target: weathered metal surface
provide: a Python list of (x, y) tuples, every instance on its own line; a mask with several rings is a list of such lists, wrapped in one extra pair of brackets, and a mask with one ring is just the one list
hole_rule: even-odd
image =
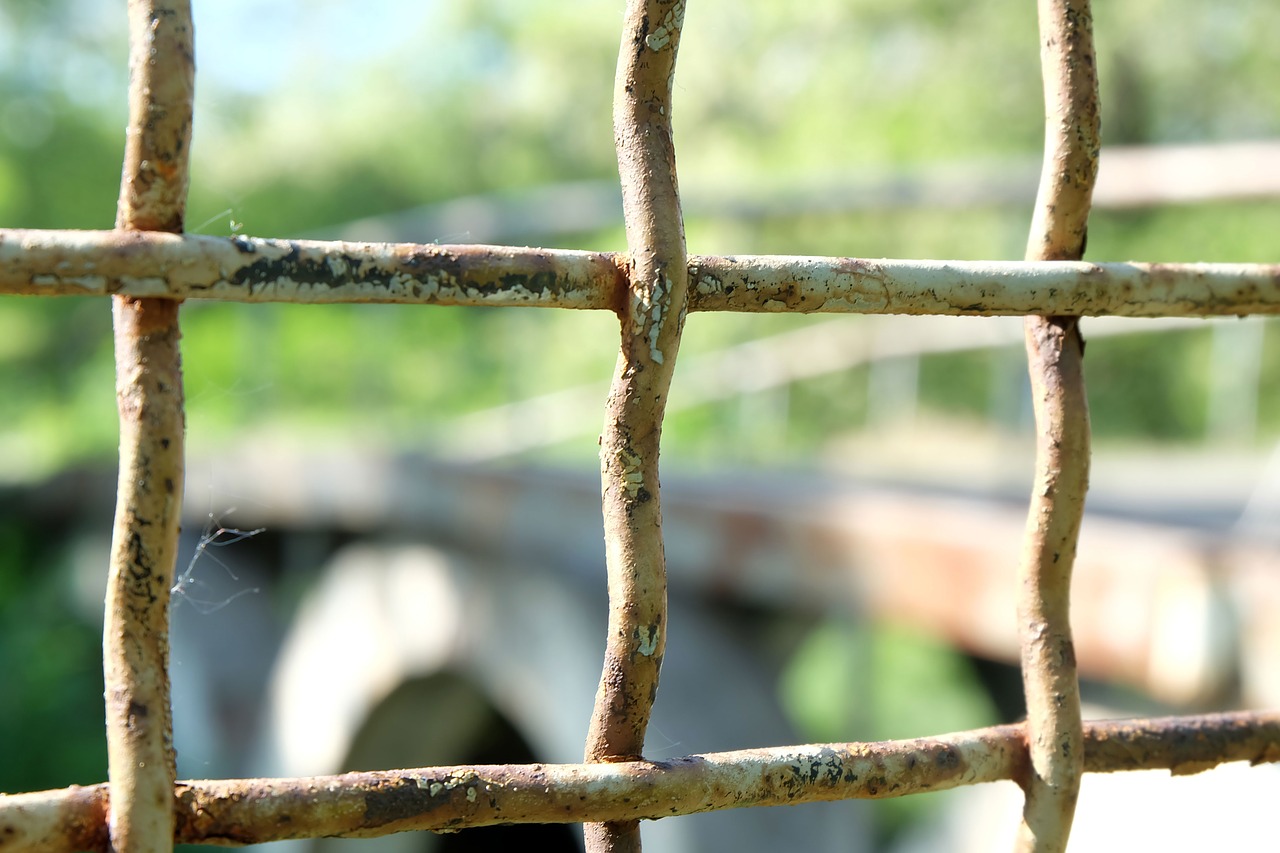
[[(884, 797), (1011, 777), (1029, 789), (1027, 849), (1064, 847), (1079, 766), (1094, 770), (1160, 766), (1191, 773), (1223, 760), (1280, 761), (1276, 715), (1229, 716), (1090, 726), (1080, 742), (1070, 637), (1053, 626), (1065, 626), (1065, 570), (1046, 571), (1047, 564), (1068, 565), (1078, 518), (1033, 508), (1034, 560), (1032, 608), (1022, 610), (1034, 643), (1052, 634), (1047, 653), (1027, 657), (1032, 723), (907, 742), (821, 745), (705, 755), (657, 763), (638, 760), (665, 635), (665, 580), (657, 503), (657, 436), (685, 310), (1071, 315), (1116, 313), (1137, 316), (1275, 313), (1280, 305), (1280, 268), (1270, 266), (1012, 265), (779, 258), (697, 259), (686, 265), (670, 137), (670, 76), (684, 7), (682, 0), (633, 0), (619, 77), (618, 144), (627, 202), (629, 256), (473, 247), (376, 246), (282, 241), (0, 231), (0, 289), (14, 293), (115, 295), (122, 442), (121, 488), (105, 644), (111, 773), (110, 818), (107, 786), (0, 798), (0, 848), (166, 850), (173, 834), (171, 721), (168, 711), (164, 617), (181, 494), (181, 385), (177, 353), (177, 301), (190, 297), (251, 301), (357, 301), (613, 309), (623, 320), (623, 350), (602, 446), (611, 593), (616, 591), (609, 652), (586, 755), (608, 763), (445, 768), (294, 780), (243, 780), (179, 785), (178, 839), (237, 844), (308, 835), (375, 835), (412, 828), (450, 829), (513, 821), (604, 821), (592, 849), (639, 849), (634, 820), (715, 809), (854, 797)], [(191, 46), (189, 4), (133, 1), (132, 114), (120, 206), (120, 229), (181, 230), (190, 124)], [(1081, 123), (1051, 122), (1051, 133), (1066, 131), (1045, 162), (1049, 191), (1034, 229), (1046, 238), (1031, 257), (1079, 257), (1096, 143)], [(1066, 57), (1060, 95), (1096, 115), (1096, 99), (1076, 102), (1088, 87), (1070, 81), (1071, 71), (1093, 77), (1086, 2), (1042, 3), (1042, 17), (1060, 16), (1045, 57)], [(1079, 339), (1073, 320), (1032, 320), (1030, 340), (1045, 366), (1048, 404), (1071, 410), (1070, 396), (1055, 391), (1078, 374)], [(1067, 461), (1048, 459), (1038, 495), (1082, 497), (1084, 475), (1059, 476)], [(1080, 434), (1050, 413), (1045, 446), (1082, 457)], [(1084, 141), (1089, 168), (1070, 159)]]
[[(609, 610), (603, 669), (586, 738), (585, 761), (617, 761), (641, 756), (667, 640), (667, 584), (660, 501), (659, 456), (662, 425), (688, 303), (688, 274), (671, 123), (672, 85), (684, 14), (685, 0), (629, 0), (624, 23), (614, 90), (614, 135), (622, 187), (628, 251), (628, 291), (618, 310), (622, 328), (620, 352), (606, 406), (600, 453)], [(621, 822), (590, 822), (584, 826), (587, 853), (637, 853), (641, 848), (638, 824), (626, 819)]]
[[(332, 242), (136, 232), (0, 230), (0, 293), (27, 295), (122, 295), (180, 299), (311, 304), (370, 302), (414, 304), (513, 306), (617, 310), (627, 291), (626, 257), (620, 254), (508, 247)], [(1280, 313), (1280, 265), (908, 260), (749, 255), (727, 257), (689, 256), (689, 311), (903, 314), (908, 315), (1018, 316), (1034, 313), (1086, 316), (1193, 317)]]
[(0, 793), (0, 849), (8, 853), (51, 853), (59, 851), (106, 851), (110, 849), (109, 821), (108, 817), (110, 801), (108, 784), (104, 783), (92, 786), (74, 786), (59, 790), (4, 795)]
[[(451, 831), (503, 823), (571, 823), (591, 819), (632, 822), (721, 809), (865, 798), (891, 798), (973, 784), (1018, 779), (1026, 772), (1025, 729), (1019, 724), (925, 738), (869, 744), (833, 743), (693, 755), (662, 762), (640, 761), (575, 765), (536, 764), (439, 767), (286, 779), (187, 781), (177, 783), (177, 841), (233, 846), (319, 836), (371, 837), (409, 830)], [(1260, 714), (1222, 714), (1142, 720), (1086, 722), (1084, 729), (1084, 766), (1090, 773), (1164, 768), (1180, 774), (1199, 772), (1226, 762), (1247, 761), (1254, 764), (1280, 761), (1280, 712)], [(0, 797), (0, 848), (12, 853), (106, 850), (106, 834), (91, 831), (105, 812), (106, 785)]]
[[(1090, 424), (1083, 370), (1084, 347), (1077, 316), (1036, 314), (1025, 319), (1025, 339), (1037, 433), (1035, 475), (1019, 567), (1018, 616), (1022, 675), (1026, 700), (1030, 771), (1023, 785), (1026, 796), (1015, 849), (1029, 853), (1062, 853), (1067, 847), (1083, 770), (1083, 742), (1077, 663), (1070, 613), (1072, 575), (1090, 470)], [(1092, 195), (1098, 172), (1100, 113), (1090, 0), (1038, 0), (1040, 53), (1045, 99), (1044, 163), (1026, 251), (1027, 261), (1075, 261), (1083, 258)]]
[(168, 849), (172, 828), (171, 790), (176, 777), (169, 675), (169, 603), (177, 552), (183, 493), (184, 420), (179, 362), (178, 303), (171, 300), (136, 300), (118, 297), (114, 312), (117, 371), (117, 397), (121, 429), (119, 478), (103, 632), (103, 655), (109, 776), (113, 790), (112, 805), (113, 844), (119, 853)]
[(480, 246), (345, 243), (150, 233), (0, 230), (0, 288), (8, 292), (35, 295), (89, 295), (122, 294), (142, 297), (320, 304), (347, 302), (613, 309), (626, 280), (615, 256), (596, 253)]
[[(160, 853), (172, 849), (174, 819), (171, 797), (176, 776), (169, 671), (169, 607), (183, 498), (185, 421), (179, 344), (178, 301), (118, 295), (112, 299), (120, 438), (120, 464), (103, 637), (111, 844), (115, 853)], [(185, 211), (194, 88), (194, 34), (189, 0), (129, 0), (128, 9), (130, 40), (130, 112), (116, 224), (121, 231), (182, 231)]]
[(1240, 264), (1183, 264), (990, 261), (971, 262), (776, 256), (690, 257), (691, 311), (976, 315), (1117, 315), (1141, 317), (1237, 315), (1280, 312), (1280, 266)]

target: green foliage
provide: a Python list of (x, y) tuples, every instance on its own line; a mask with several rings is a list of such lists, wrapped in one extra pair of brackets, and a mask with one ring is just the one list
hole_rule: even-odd
[[(1095, 4), (1095, 25), (1101, 93), (1104, 106), (1104, 139), (1117, 142), (1171, 142), (1275, 136), (1280, 128), (1280, 93), (1267, 79), (1275, 73), (1277, 58), (1269, 36), (1280, 23), (1280, 8), (1265, 0), (1247, 0), (1230, 4), (1167, 3), (1160, 0), (1136, 0), (1132, 2)], [(1113, 136), (1112, 128), (1118, 126), (1125, 132)]]
[(1102, 260), (1145, 260), (1166, 262), (1247, 263), (1275, 263), (1277, 255), (1273, 241), (1266, 237), (1280, 229), (1280, 202), (1269, 200), (1250, 202), (1228, 202), (1132, 211), (1100, 211), (1091, 217), (1088, 258)]
[[(782, 682), (782, 701), (806, 737), (818, 742), (866, 741), (911, 738), (990, 725), (997, 721), (995, 712), (968, 661), (945, 642), (897, 625), (868, 627), (834, 619), (818, 625), (794, 657)], [(929, 702), (918, 700), (927, 694)]]
[(1206, 419), (1210, 335), (1206, 330), (1176, 334), (1144, 335), (1096, 339), (1087, 343), (1086, 375), (1091, 411), (1098, 412), (1093, 418), (1102, 437), (1129, 440), (1177, 440), (1202, 435)]
[[(968, 660), (942, 641), (899, 626), (855, 624), (834, 618), (818, 625), (793, 658), (781, 682), (781, 699), (807, 742), (860, 742), (912, 738), (983, 727), (998, 722), (997, 714)], [(919, 821), (933, 804), (918, 796), (877, 803), (878, 831), (883, 838)]]
[(106, 749), (102, 734), (102, 682), (99, 630), (83, 622), (67, 600), (68, 570), (58, 544), (39, 537), (39, 531), (22, 526), (13, 510), (0, 514), (0, 671), (5, 674), (4, 690), (0, 690), (0, 731), (3, 735), (4, 759), (0, 763), (0, 792), (50, 789), (102, 781), (106, 765)]
[(114, 379), (111, 355), (111, 308), (103, 299), (76, 299), (59, 300), (11, 299), (0, 301), (0, 334), (6, 333), (0, 346), (0, 397), (11, 402), (0, 430), (0, 449), (7, 466), (0, 477), (36, 476), (76, 460), (103, 456), (115, 446)]
[[(614, 11), (586, 0), (554, 4), (473, 1), (420, 7), (372, 51), (358, 32), (324, 56), (280, 42), (246, 40), (237, 53), (202, 40), (189, 223), (202, 233), (283, 236), (319, 233), (345, 222), (463, 195), (614, 175), (610, 118), (617, 21)], [(752, 186), (780, 191), (852, 169), (1036, 156), (1042, 127), (1033, 7), (1020, 5), (824, 0), (800, 7), (707, 0), (689, 9), (676, 93), (676, 133), (684, 182), (727, 191)], [(284, 428), (325, 433), (372, 429), (385, 441), (417, 443), (455, 415), (608, 375), (613, 359), (608, 317), (585, 321), (559, 312), (511, 312), (519, 318), (453, 309), (188, 305), (184, 310), (185, 364), (193, 436), (228, 443), (239, 432)], [(114, 214), (124, 101), (124, 27), (78, 0), (47, 4), (18, 3), (0, 13), (22, 34), (0, 71), (0, 226), (105, 227)], [(1108, 138), (1134, 141), (1230, 138), (1280, 132), (1276, 58), (1264, 38), (1275, 4), (1248, 0), (1229, 9), (1180, 3), (1176, 13), (1146, 1), (1099, 7), (1097, 27)], [(1, 303), (0, 390), (20, 402), (0, 432), (14, 474), (47, 471), (74, 459), (111, 454), (115, 440), (106, 306), (6, 298)], [(1021, 255), (1028, 210), (1006, 208), (795, 213), (782, 206), (774, 217), (689, 219), (690, 251), (1012, 259)], [(1203, 340), (1186, 335), (1090, 345), (1091, 380), (1099, 437), (1195, 440), (1204, 426)], [(755, 441), (743, 415), (778, 409), (767, 401), (675, 416), (667, 428), (672, 452), (757, 459), (808, 456), (865, 416), (865, 379), (854, 374), (800, 383), (787, 399), (781, 430)], [(1091, 227), (1091, 257), (1099, 259), (1269, 260), (1280, 206), (1269, 202), (1098, 213)], [(926, 358), (920, 371), (925, 409), (980, 415), (995, 390), (979, 356)], [(683, 349), (691, 354), (804, 324), (804, 318), (744, 317), (693, 320)], [(343, 6), (319, 3), (294, 34), (312, 42), (345, 23)], [(573, 241), (582, 247), (621, 248), (617, 227)], [(272, 68), (269, 84), (244, 79), (255, 67)], [(1278, 423), (1274, 407), (1264, 403), (1259, 414), (1268, 429)], [(1280, 383), (1274, 359), (1264, 368), (1263, 385)], [(468, 241), (459, 234), (422, 234), (421, 240)], [(63, 66), (99, 71), (78, 77), (59, 72)]]

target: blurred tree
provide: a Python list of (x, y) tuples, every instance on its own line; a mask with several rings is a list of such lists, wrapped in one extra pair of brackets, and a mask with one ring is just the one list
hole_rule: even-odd
[[(258, 4), (230, 2), (197, 6), (199, 73), (189, 229), (205, 234), (326, 235), (342, 223), (466, 195), (573, 181), (614, 179), (610, 110), (618, 14), (607, 4), (582, 0), (551, 4), (490, 0), (419, 4), (380, 0), (359, 10), (338, 2)], [(1000, 4), (819, 0), (801, 7), (708, 0), (690, 6), (677, 86), (675, 119), (684, 184), (727, 190), (828, 182), (851, 169), (889, 169), (945, 161), (1005, 162), (1038, 156), (1041, 109), (1033, 8)], [(226, 441), (255, 428), (370, 429), (390, 442), (421, 442), (431, 426), (467, 410), (608, 375), (614, 353), (609, 318), (455, 310), (399, 311), (373, 307), (193, 306), (184, 309), (193, 442)], [(26, 1), (0, 7), (0, 226), (105, 227), (111, 222), (118, 179), (126, 68), (122, 14), (86, 0)], [(1280, 134), (1280, 95), (1271, 84), (1280, 62), (1265, 39), (1280, 10), (1265, 0), (1243, 0), (1228, 7), (1145, 0), (1098, 10), (1098, 26), (1107, 137), (1127, 141), (1213, 140)], [(114, 443), (105, 305), (0, 299), (0, 395), (22, 401), (0, 430), (10, 476), (38, 474), (80, 457), (109, 455)], [(692, 250), (971, 258), (1020, 256), (1027, 211), (993, 205), (966, 213), (912, 209), (835, 213), (790, 207), (769, 218), (690, 218)], [(1092, 258), (1262, 260), (1272, 256), (1274, 202), (1097, 215)], [(847, 399), (860, 385), (857, 378), (815, 386), (793, 399), (789, 418), (804, 425), (804, 440), (790, 451), (802, 459), (849, 425)], [(803, 318), (699, 317), (685, 346), (690, 354), (804, 323)], [(1125, 395), (1100, 399), (1095, 415), (1102, 440), (1114, 425), (1159, 419), (1163, 438), (1195, 439), (1204, 417), (1187, 411), (1110, 417)], [(669, 434), (671, 453), (729, 452), (712, 427), (723, 415), (674, 417)], [(944, 362), (926, 371), (923, 406), (951, 410), (957, 370)], [(565, 247), (618, 248), (623, 242), (618, 227), (565, 239)], [(1202, 406), (1196, 395), (1162, 393), (1162, 406)], [(464, 232), (419, 234), (421, 241), (469, 242)], [(1155, 340), (1136, 345), (1135, 360), (1164, 350)], [(331, 357), (316, 371), (317, 347)]]

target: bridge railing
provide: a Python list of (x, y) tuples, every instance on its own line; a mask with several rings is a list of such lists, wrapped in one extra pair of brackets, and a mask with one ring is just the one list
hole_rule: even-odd
[[(183, 235), (195, 63), (190, 8), (184, 0), (130, 0), (130, 118), (116, 231), (106, 232), (0, 231), (0, 292), (112, 295), (122, 453), (104, 636), (109, 779), (104, 785), (0, 796), (0, 845), (9, 850), (170, 850), (175, 840), (236, 845), (314, 836), (371, 836), (406, 830), (448, 830), (511, 822), (584, 822), (591, 851), (639, 849), (638, 821), (718, 809), (863, 797), (891, 797), (1001, 779), (1014, 779), (1026, 792), (1019, 850), (1060, 850), (1067, 844), (1081, 773), (1160, 767), (1190, 773), (1227, 761), (1280, 761), (1280, 714), (1247, 712), (1127, 722), (1082, 722), (1068, 609), (1071, 568), (1088, 476), (1089, 429), (1077, 319), (1082, 315), (1199, 316), (1280, 312), (1280, 266), (1081, 263), (1098, 153), (1098, 98), (1088, 0), (1040, 0), (1041, 51), (1046, 93), (1046, 155), (1026, 263), (966, 263), (784, 257), (699, 257), (686, 254), (671, 128), (671, 91), (685, 0), (628, 0), (613, 111), (629, 251), (611, 254), (474, 246), (351, 244)], [(610, 614), (604, 666), (582, 764), (436, 767), (297, 779), (176, 781), (169, 692), (168, 621), (183, 482), (183, 397), (178, 345), (180, 303), (186, 298), (317, 303), (370, 302), (532, 306), (612, 310), (620, 320), (620, 357), (606, 407), (601, 456)], [(658, 480), (659, 435), (685, 315), (695, 311), (1028, 315), (1025, 328), (1039, 438), (1038, 464), (1018, 580), (1027, 723), (907, 741), (804, 745), (650, 761), (643, 757), (645, 732), (666, 643), (666, 590)]]

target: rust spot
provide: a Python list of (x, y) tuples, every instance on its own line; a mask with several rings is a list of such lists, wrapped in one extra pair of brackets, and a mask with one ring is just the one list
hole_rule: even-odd
[(117, 295), (117, 337), (142, 338), (170, 332), (176, 332), (177, 327), (179, 300), (164, 298), (141, 298)]
[(1076, 665), (1076, 656), (1073, 642), (1069, 640), (1063, 643), (1059, 649), (1060, 660), (1063, 666), (1075, 669)]
[(625, 322), (630, 312), (630, 280), (632, 263), (629, 256), (624, 253), (615, 253), (608, 256), (616, 272), (613, 289), (609, 295), (609, 308), (620, 320)]

